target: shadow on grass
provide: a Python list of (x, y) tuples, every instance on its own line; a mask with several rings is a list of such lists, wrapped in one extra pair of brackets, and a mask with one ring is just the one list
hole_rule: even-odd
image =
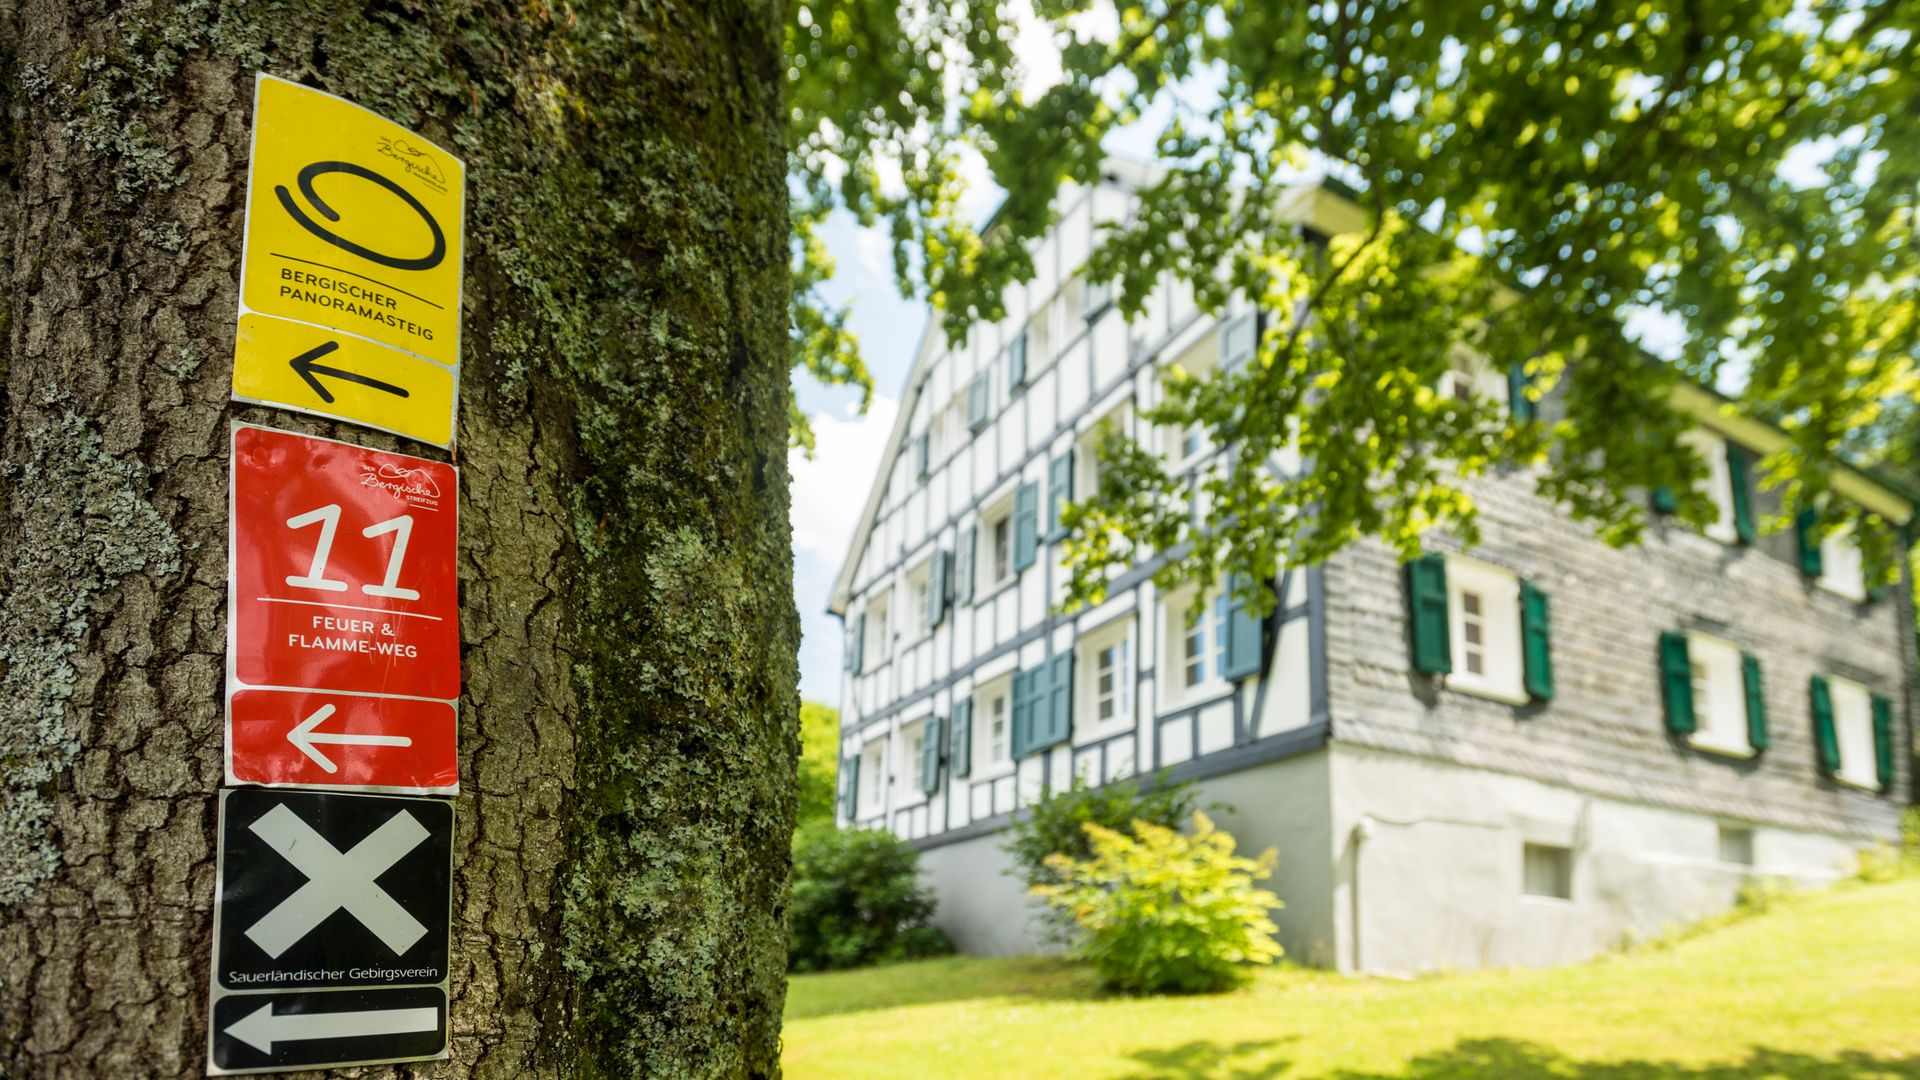
[(1136, 1051), (1128, 1055), (1142, 1067), (1140, 1071), (1126, 1074), (1121, 1080), (1143, 1080), (1165, 1078), (1204, 1078), (1208, 1080), (1279, 1080), (1291, 1064), (1283, 1060), (1270, 1060), (1272, 1051), (1279, 1047), (1279, 1040), (1247, 1041), (1225, 1045), (1204, 1041), (1192, 1041), (1173, 1048)]
[[(1891, 1080), (1895, 1078), (1920, 1078), (1920, 1057), (1882, 1058), (1860, 1051), (1845, 1051), (1827, 1058), (1754, 1046), (1744, 1061), (1703, 1066), (1651, 1061), (1578, 1062), (1538, 1044), (1510, 1039), (1480, 1039), (1461, 1042), (1446, 1050), (1414, 1058), (1393, 1071), (1344, 1070), (1321, 1074), (1322, 1080), (1626, 1080)], [(1123, 1080), (1283, 1080), (1291, 1063), (1273, 1058), (1278, 1041), (1221, 1044), (1196, 1040), (1173, 1048), (1136, 1051), (1130, 1055), (1140, 1068), (1124, 1075)]]

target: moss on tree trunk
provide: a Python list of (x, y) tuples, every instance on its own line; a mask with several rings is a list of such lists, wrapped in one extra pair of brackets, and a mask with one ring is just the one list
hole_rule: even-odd
[(779, 5), (675, 0), (640, 5), (278, 4), (0, 0), (0, 227), (0, 321), (5, 427), (0, 462), (0, 1074), (98, 1076), (196, 1075), (204, 1062), (216, 790), (221, 778), (228, 419), (235, 418), (420, 453), (388, 437), (228, 401), (253, 72), (261, 69), (340, 94), (416, 128), (466, 159), (470, 180), (460, 439), (464, 665), (455, 884), (452, 1061), (396, 1070), (421, 1076), (725, 1076), (776, 1074), (798, 713), (787, 496), (786, 202)]

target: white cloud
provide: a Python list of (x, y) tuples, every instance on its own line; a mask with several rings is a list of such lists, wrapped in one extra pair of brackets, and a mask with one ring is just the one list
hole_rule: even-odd
[(809, 460), (801, 450), (791, 450), (789, 464), (793, 476), (791, 518), (795, 556), (811, 556), (830, 571), (840, 566), (882, 456), (899, 404), (897, 400), (876, 395), (865, 416), (816, 415), (811, 420), (817, 443), (815, 456)]
[(860, 227), (853, 232), (853, 244), (859, 265), (869, 273), (884, 281), (891, 281), (893, 272), (892, 246), (890, 234), (880, 225)]

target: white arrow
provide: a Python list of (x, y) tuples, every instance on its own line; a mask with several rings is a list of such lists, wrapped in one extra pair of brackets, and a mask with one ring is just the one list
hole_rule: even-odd
[(272, 1004), (268, 1003), (228, 1027), (227, 1034), (267, 1054), (272, 1054), (274, 1043), (327, 1038), (341, 1038), (437, 1031), (439, 1022), (438, 1009), (434, 1007), (345, 1012), (274, 1014)]
[(322, 752), (316, 748), (316, 744), (407, 747), (411, 745), (411, 738), (404, 736), (364, 735), (318, 732), (317, 727), (335, 713), (335, 705), (325, 704), (304, 721), (289, 731), (286, 737), (292, 744), (330, 774), (338, 771), (338, 766)]

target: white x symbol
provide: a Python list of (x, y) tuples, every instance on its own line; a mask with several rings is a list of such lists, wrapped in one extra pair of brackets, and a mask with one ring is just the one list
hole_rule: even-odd
[(345, 908), (397, 955), (405, 953), (427, 930), (374, 881), (431, 834), (407, 810), (400, 811), (343, 855), (282, 803), (251, 824), (250, 829), (310, 880), (246, 931), (246, 936), (275, 959), (338, 909)]

